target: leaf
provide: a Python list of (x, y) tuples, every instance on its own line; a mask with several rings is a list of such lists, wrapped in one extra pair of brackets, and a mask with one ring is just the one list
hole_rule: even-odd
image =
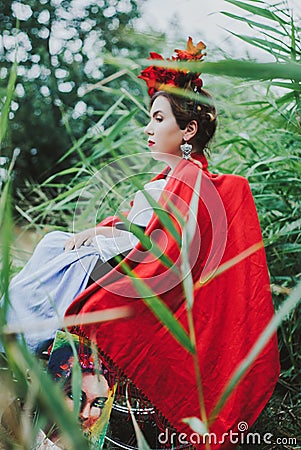
[(190, 339), (182, 325), (177, 320), (173, 314), (158, 296), (153, 297), (149, 297), (150, 293), (148, 292), (148, 298), (143, 298), (143, 300), (151, 310), (158, 319), (165, 325), (168, 330), (181, 345), (187, 350), (191, 353), (195, 353), (195, 349), (192, 344)]
[[(162, 207), (150, 194), (141, 184), (139, 181), (134, 179), (133, 182), (141, 191), (145, 197), (159, 219), (159, 220), (164, 227), (173, 237), (180, 247), (181, 243), (181, 237), (174, 224), (170, 217), (170, 213), (164, 209)], [(153, 254), (159, 258), (163, 264), (175, 271), (177, 270), (172, 260), (163, 253), (161, 248), (152, 241), (149, 236), (145, 235), (143, 231), (138, 227), (130, 222), (127, 218), (123, 218), (123, 221), (128, 229), (139, 239), (143, 246), (147, 249), (152, 249)], [(118, 161), (118, 163), (125, 174), (126, 174), (128, 170), (123, 161), (121, 157)], [(168, 203), (173, 211), (172, 205), (172, 201), (169, 201)]]
[(59, 159), (59, 163), (60, 163), (66, 159), (73, 153), (76, 151), (79, 153), (83, 162), (87, 162), (87, 161), (84, 155), (81, 151), (80, 149), (83, 144), (92, 137), (93, 137), (93, 130), (97, 129), (101, 129), (106, 120), (108, 119), (119, 106), (124, 98), (124, 96), (121, 96), (106, 112), (100, 120), (81, 138)]
[(137, 441), (137, 445), (139, 450), (151, 450), (136, 420), (135, 416), (133, 412), (129, 401), (127, 397), (127, 405), (130, 412), (132, 423), (133, 421), (133, 425)]
[(178, 321), (172, 312), (159, 297), (155, 295), (151, 288), (141, 279), (136, 276), (134, 271), (132, 271), (129, 265), (123, 260), (119, 261), (121, 266), (124, 270), (127, 275), (131, 276), (133, 284), (136, 288), (141, 296), (143, 301), (168, 330), (179, 343), (187, 350), (191, 353), (195, 353), (195, 348), (190, 339), (190, 338), (180, 322)]
[[(67, 406), (61, 387), (52, 380), (48, 373), (46, 373), (44, 368), (40, 366), (38, 362), (33, 355), (29, 352), (25, 346), (21, 346), (17, 341), (10, 339), (7, 346), (7, 353), (9, 357), (9, 367), (14, 370), (16, 390), (18, 385), (23, 385), (23, 397), (31, 394), (29, 383), (31, 383), (36, 387), (40, 387), (37, 391), (36, 398), (31, 398), (30, 402), (38, 406), (43, 413), (47, 412), (47, 417), (59, 426), (59, 429), (72, 445), (68, 447), (74, 450), (88, 450), (89, 446), (87, 441), (78, 425), (78, 419), (72, 414)], [(30, 374), (30, 381), (27, 375)]]
[(17, 61), (15, 60), (12, 66), (10, 74), (7, 88), (5, 101), (3, 106), (1, 110), (1, 112), (0, 119), (1, 117), (0, 126), (0, 148), (5, 137), (7, 129), (8, 124), (9, 112), (11, 103), (15, 88), (15, 85), (17, 77)]
[(11, 201), (11, 184), (9, 180), (6, 185), (1, 196), (0, 201), (0, 238), (2, 245), (2, 256), (0, 276), (0, 281), (3, 292), (3, 298), (1, 302), (0, 313), (0, 329), (6, 322), (6, 317), (10, 302), (9, 299), (10, 263), (11, 265), (10, 247), (13, 236), (12, 232), (13, 228)]
[(225, 11), (221, 11), (221, 13), (227, 16), (236, 20), (241, 21), (249, 25), (250, 26), (252, 26), (263, 29), (270, 32), (280, 34), (281, 36), (285, 36), (287, 35), (276, 28), (265, 24), (264, 23), (256, 22), (248, 18), (241, 16), (236, 15)]
[(301, 91), (301, 85), (300, 83), (296, 83), (292, 82), (291, 83), (281, 82), (274, 82), (274, 81), (272, 82), (273, 86), (278, 86), (283, 88), (290, 89), (296, 91)]
[(261, 8), (236, 0), (225, 0), (225, 1), (253, 14), (256, 15), (263, 17), (270, 20), (275, 21), (282, 24), (286, 24), (286, 22), (274, 13), (269, 10), (269, 9), (265, 8)]
[(83, 173), (90, 174), (88, 173), (90, 172), (83, 168), (79, 168), (71, 167), (73, 168), (69, 168), (56, 173), (45, 180), (41, 185), (42, 186), (48, 186), (51, 182), (57, 178), (67, 175), (75, 174), (79, 174)]
[[(280, 62), (270, 63), (262, 63), (229, 59), (225, 59), (217, 62), (190, 62), (187, 68), (187, 63), (171, 62), (164, 63), (164, 67), (178, 68), (187, 69), (204, 73), (234, 77), (256, 80), (272, 80), (276, 78), (289, 80), (293, 79), (297, 82), (301, 81), (301, 64), (294, 62), (288, 62), (284, 63)], [(143, 65), (147, 61), (142, 61)]]
[(153, 241), (151, 240), (150, 236), (146, 235), (142, 229), (138, 226), (129, 221), (125, 216), (122, 220), (130, 232), (134, 234), (139, 240), (142, 246), (147, 250), (152, 252), (164, 265), (177, 273), (177, 269), (174, 263), (168, 256), (163, 253), (161, 248)]
[(197, 417), (188, 417), (181, 420), (185, 423), (188, 424), (193, 431), (201, 435), (203, 435), (209, 432), (208, 428), (206, 426), (203, 421), (202, 421)]
[[(156, 215), (158, 216), (159, 220), (165, 229), (169, 231), (174, 238), (176, 242), (177, 242), (179, 246), (181, 243), (181, 238), (170, 217), (170, 213), (162, 208), (162, 206), (152, 198), (152, 196), (144, 189), (142, 189), (143, 194), (146, 198), (149, 203), (154, 210)], [(169, 201), (170, 204), (172, 204), (172, 201)]]
[(291, 56), (294, 61), (296, 61), (296, 54), (300, 52), (297, 51), (296, 39), (297, 31), (294, 24), (293, 17), (291, 17)]
[(243, 378), (245, 374), (269, 341), (279, 326), (289, 313), (295, 309), (301, 299), (301, 284), (300, 282), (285, 302), (281, 305), (276, 314), (270, 321), (266, 328), (265, 328), (248, 354), (235, 370), (230, 380), (225, 387), (210, 416), (209, 423), (213, 423), (226, 403), (231, 394)]
[(274, 54), (273, 50), (277, 50), (280, 53), (276, 55), (280, 55), (285, 52), (288, 56), (290, 53), (290, 49), (286, 49), (284, 45), (279, 45), (274, 42), (269, 40), (265, 40), (260, 38), (247, 36), (248, 35), (240, 35), (233, 32), (230, 32), (231, 34), (247, 43), (254, 46), (273, 54)]
[(183, 231), (182, 250), (182, 262), (181, 269), (183, 280), (182, 281), (186, 299), (187, 309), (192, 310), (194, 299), (194, 286), (189, 259), (190, 249), (193, 238), (194, 237), (197, 224), (196, 215), (197, 215), (199, 199), (200, 195), (202, 174), (202, 170), (200, 170), (195, 184), (193, 193), (189, 207), (189, 214), (187, 223), (184, 227)]
[(72, 327), (80, 325), (99, 323), (116, 320), (130, 316), (132, 312), (130, 307), (115, 307), (98, 312), (85, 313), (85, 315), (81, 317), (78, 315), (71, 315), (64, 318), (60, 317), (56, 317), (37, 322), (36, 320), (29, 320), (25, 321), (21, 324), (15, 323), (11, 325), (4, 325), (1, 331), (3, 335), (7, 335), (41, 331), (41, 330), (57, 328), (58, 329)]
[(117, 121), (112, 127), (108, 129), (103, 133), (105, 137), (104, 144), (106, 146), (106, 142), (113, 141), (114, 141), (120, 132), (129, 122), (137, 112), (137, 108), (134, 108), (134, 109), (127, 114), (126, 114)]
[(75, 417), (78, 417), (80, 410), (81, 404), (81, 400), (82, 378), (82, 373), (80, 365), (78, 359), (78, 357), (74, 357), (74, 360), (72, 366), (72, 374), (71, 378), (72, 382), (71, 384), (72, 388), (72, 393), (74, 404), (73, 412), (74, 412)]
[[(162, 206), (156, 201), (154, 199), (144, 188), (139, 181), (134, 179), (133, 182), (138, 189), (140, 189), (150, 205), (154, 210), (161, 223), (164, 227), (166, 229), (170, 232), (173, 237), (180, 247), (181, 241), (181, 237), (174, 225), (173, 221), (170, 217), (170, 213), (162, 208)], [(126, 175), (127, 172), (127, 168), (120, 157), (118, 163), (123, 170)], [(124, 221), (130, 229), (131, 224), (127, 219)], [(169, 204), (172, 205), (172, 201), (169, 201)]]

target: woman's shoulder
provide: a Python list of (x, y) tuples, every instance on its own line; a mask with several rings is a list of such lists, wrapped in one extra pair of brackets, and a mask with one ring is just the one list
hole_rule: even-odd
[(218, 184), (222, 184), (226, 186), (230, 186), (234, 189), (250, 190), (250, 187), (249, 182), (247, 178), (241, 175), (235, 174), (225, 173), (227, 174), (222, 174), (212, 175), (211, 173), (212, 179), (216, 179), (216, 183)]
[(178, 181), (194, 188), (199, 181), (200, 185), (200, 189), (206, 193), (216, 191), (222, 199), (233, 199), (251, 198), (252, 194), (248, 179), (240, 175), (234, 174), (212, 173), (207, 167), (203, 168), (200, 164), (191, 161), (190, 164), (185, 164), (178, 173), (177, 176)]
[(197, 173), (199, 168), (205, 176), (205, 177), (217, 182), (224, 183), (234, 184), (244, 186), (249, 186), (248, 179), (241, 175), (229, 173), (215, 173), (208, 169), (208, 164), (207, 160), (204, 156), (200, 159), (199, 157), (198, 159), (194, 158), (191, 160), (191, 164), (184, 167), (184, 172), (188, 173), (194, 172)]
[(167, 182), (167, 179), (165, 178), (158, 178), (160, 179), (155, 179), (148, 182), (144, 185), (144, 189), (146, 190), (155, 189), (153, 188), (160, 189), (164, 189), (165, 186)]

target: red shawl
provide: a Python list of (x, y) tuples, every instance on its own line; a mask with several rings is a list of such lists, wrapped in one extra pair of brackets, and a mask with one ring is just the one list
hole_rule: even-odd
[[(273, 310), (265, 254), (263, 247), (215, 277), (215, 270), (253, 245), (262, 242), (261, 231), (253, 199), (247, 180), (242, 177), (233, 175), (215, 175), (208, 172), (206, 158), (194, 154), (194, 161), (182, 160), (177, 166), (160, 199), (160, 204), (168, 211), (179, 233), (182, 228), (173, 215), (175, 206), (186, 221), (195, 214), (197, 226), (190, 248), (189, 258), (193, 280), (195, 284), (193, 312), (198, 354), (206, 411), (209, 416), (223, 389), (239, 364), (247, 354), (273, 315)], [(155, 316), (141, 299), (129, 276), (121, 274), (118, 266), (92, 285), (73, 302), (66, 314), (81, 314), (129, 304), (134, 311), (130, 317), (110, 322), (81, 327), (81, 332), (97, 341), (98, 345), (149, 399), (178, 431), (191, 436), (192, 431), (181, 419), (200, 415), (193, 360), (190, 353), (182, 347)], [(211, 444), (211, 449), (232, 448), (229, 432), (238, 432), (238, 424), (243, 421), (250, 427), (258, 416), (271, 395), (278, 379), (279, 367), (276, 335), (274, 336), (253, 364), (210, 428), (210, 432), (216, 433), (218, 444)], [(180, 277), (138, 244), (125, 259), (135, 272), (164, 302), (184, 327), (188, 331), (186, 302)], [(166, 231), (155, 213), (146, 231), (179, 270), (182, 259), (179, 244), (172, 234)], [(206, 281), (202, 286), (198, 285), (199, 278)], [(194, 207), (195, 193), (197, 189), (198, 200)], [(197, 184), (201, 173), (201, 185)], [(192, 439), (196, 442), (195, 433)]]

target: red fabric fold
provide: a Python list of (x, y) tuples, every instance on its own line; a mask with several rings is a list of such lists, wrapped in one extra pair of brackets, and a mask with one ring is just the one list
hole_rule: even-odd
[[(217, 269), (253, 245), (263, 241), (254, 202), (247, 180), (239, 176), (229, 175), (214, 175), (208, 172), (206, 158), (194, 154), (194, 162), (183, 160), (178, 164), (159, 201), (182, 237), (182, 226), (174, 215), (175, 207), (186, 223), (195, 214), (197, 226), (189, 250), (189, 259), (193, 281), (196, 286), (200, 278), (207, 281), (194, 292), (193, 313), (198, 355), (206, 410), (208, 417), (227, 383), (237, 367), (246, 356), (274, 314), (272, 303), (264, 248), (258, 250), (221, 274), (214, 276)], [(101, 311), (114, 306), (132, 305), (133, 313), (130, 317), (111, 322), (81, 327), (80, 332), (97, 342), (99, 346), (150, 400), (177, 430), (192, 439), (197, 448), (205, 448), (182, 419), (194, 416), (201, 417), (192, 355), (184, 349), (150, 310), (135, 287), (132, 278), (122, 273), (118, 266), (75, 299), (66, 314), (83, 314), (94, 311)], [(279, 373), (279, 362), (276, 336), (274, 335), (231, 396), (209, 430), (217, 436), (212, 438), (211, 449), (236, 447), (229, 434), (239, 432), (239, 422), (246, 422), (249, 428), (258, 416), (273, 392)], [(183, 289), (182, 276), (176, 272), (181, 270), (183, 260), (180, 246), (173, 234), (165, 230), (155, 213), (146, 231), (174, 265), (174, 271), (166, 267), (149, 251), (145, 251), (139, 243), (124, 260), (133, 268), (135, 275), (140, 278), (156, 293), (175, 315), (188, 332), (186, 300)], [(192, 206), (197, 194), (197, 212)], [(201, 175), (200, 189), (198, 184)]]

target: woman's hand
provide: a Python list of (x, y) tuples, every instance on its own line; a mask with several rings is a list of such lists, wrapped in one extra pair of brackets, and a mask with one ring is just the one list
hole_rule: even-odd
[(74, 235), (67, 240), (64, 247), (65, 251), (70, 251), (78, 248), (83, 245), (87, 246), (91, 244), (94, 237), (100, 234), (109, 237), (111, 237), (120, 235), (120, 231), (113, 227), (100, 226), (85, 230)]
[(82, 246), (83, 245), (90, 245), (92, 241), (96, 234), (96, 228), (90, 228), (79, 233), (75, 234), (66, 241), (64, 247), (65, 251), (70, 251), (74, 249), (76, 249)]

